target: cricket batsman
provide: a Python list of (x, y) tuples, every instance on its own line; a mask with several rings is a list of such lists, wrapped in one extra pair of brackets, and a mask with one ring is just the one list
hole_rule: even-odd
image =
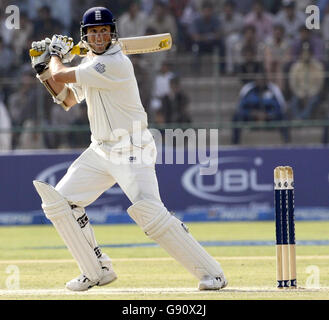
[[(227, 282), (220, 264), (204, 250), (188, 231), (187, 227), (167, 210), (160, 197), (155, 168), (155, 156), (152, 161), (144, 162), (140, 155), (140, 150), (149, 149), (156, 156), (156, 148), (154, 140), (148, 128), (147, 115), (141, 102), (132, 62), (122, 51), (121, 47), (117, 42), (118, 37), (115, 20), (110, 10), (103, 7), (95, 7), (86, 11), (81, 22), (81, 40), (89, 52), (78, 67), (69, 67), (64, 64), (71, 62), (74, 56), (71, 52), (73, 41), (70, 37), (58, 35), (32, 43), (32, 49), (39, 51), (41, 55), (31, 58), (33, 67), (37, 72), (37, 77), (52, 93), (55, 102), (63, 106), (67, 110), (86, 99), (91, 133), (91, 144), (69, 168), (67, 172), (55, 187), (40, 181), (32, 181), (41, 198), (43, 211), (56, 229), (79, 266), (81, 275), (65, 284), (67, 289), (74, 291), (84, 291), (96, 286), (103, 286), (115, 280), (117, 276), (112, 267), (111, 260), (99, 247), (84, 208), (92, 203), (104, 192), (117, 183), (128, 197), (132, 204), (127, 210), (131, 218), (141, 227), (145, 234), (156, 242), (198, 279), (200, 290), (219, 290), (226, 286)], [(141, 139), (137, 139), (132, 127), (135, 122), (139, 123)]]

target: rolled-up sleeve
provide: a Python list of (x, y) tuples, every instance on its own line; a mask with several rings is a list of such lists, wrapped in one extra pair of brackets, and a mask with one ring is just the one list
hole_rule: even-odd
[(66, 84), (66, 85), (73, 93), (77, 102), (80, 103), (85, 100), (84, 92), (82, 86), (81, 86), (76, 83), (68, 83), (70, 84)]

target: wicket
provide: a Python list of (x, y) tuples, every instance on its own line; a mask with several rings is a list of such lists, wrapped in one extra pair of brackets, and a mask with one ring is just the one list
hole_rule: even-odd
[(281, 166), (274, 169), (274, 202), (275, 210), (276, 232), (276, 249), (277, 277), (277, 289), (290, 288), (297, 289), (296, 264), (296, 253), (295, 230), (294, 203), (294, 180), (293, 169), (290, 167), (285, 167)]

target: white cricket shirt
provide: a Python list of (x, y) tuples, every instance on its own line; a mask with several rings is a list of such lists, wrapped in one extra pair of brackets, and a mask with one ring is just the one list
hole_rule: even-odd
[(76, 99), (80, 104), (85, 98), (88, 109), (88, 115), (92, 136), (92, 140), (103, 142), (120, 141), (121, 132), (132, 133), (133, 125), (133, 121), (140, 121), (142, 129), (147, 128), (147, 115), (141, 101), (132, 63), (128, 57), (122, 53), (121, 47), (117, 44), (110, 48), (107, 52), (98, 56), (86, 56), (76, 70), (76, 78), (77, 82), (69, 85), (74, 93)]

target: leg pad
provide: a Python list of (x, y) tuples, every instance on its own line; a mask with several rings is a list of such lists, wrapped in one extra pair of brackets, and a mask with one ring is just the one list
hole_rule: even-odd
[(46, 216), (52, 223), (56, 229), (71, 253), (77, 262), (82, 273), (92, 281), (96, 281), (102, 277), (102, 270), (101, 265), (91, 245), (87, 240), (79, 224), (75, 218), (71, 207), (65, 198), (64, 198), (50, 185), (46, 183), (38, 181), (32, 181), (35, 187), (42, 200), (42, 207)]
[(188, 231), (188, 227), (175, 217), (171, 215), (161, 202), (147, 200), (143, 200), (136, 203), (128, 209), (128, 213), (132, 218), (143, 230), (147, 235), (155, 241), (195, 276), (200, 280), (207, 278), (213, 278), (222, 276), (223, 272), (219, 263), (205, 251), (203, 247), (198, 243)]

